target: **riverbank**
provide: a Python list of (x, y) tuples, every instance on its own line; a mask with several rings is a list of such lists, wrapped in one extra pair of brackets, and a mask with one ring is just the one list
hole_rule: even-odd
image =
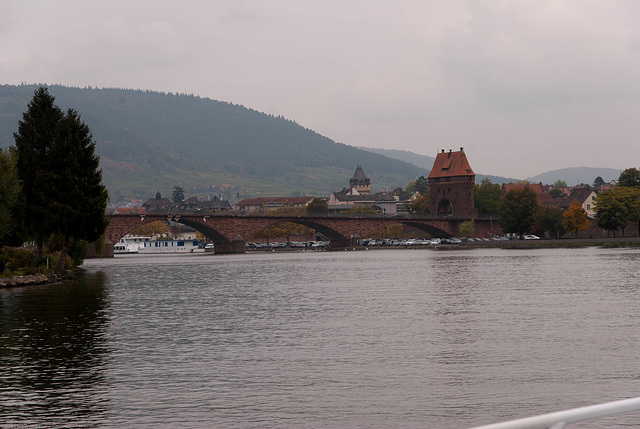
[(411, 249), (450, 250), (463, 249), (486, 248), (522, 249), (533, 248), (571, 248), (596, 247), (640, 247), (640, 237), (598, 237), (596, 238), (573, 238), (551, 239), (527, 240), (498, 240), (465, 242), (453, 245), (445, 245), (433, 246), (429, 245), (409, 246), (367, 246), (357, 245), (344, 248), (338, 248), (334, 249), (328, 248), (318, 249), (296, 248), (281, 248), (247, 249), (247, 252), (273, 252), (277, 253), (309, 251), (315, 252), (330, 251), (353, 251), (387, 249), (387, 250), (398, 249)]
[(520, 249), (525, 248), (558, 248), (597, 247), (640, 247), (640, 237), (599, 237), (597, 238), (574, 238), (552, 239), (528, 240), (492, 241), (470, 242), (463, 243), (462, 247), (469, 248), (475, 248), (494, 247)]
[(15, 276), (8, 278), (0, 278), (0, 288), (8, 288), (28, 286), (40, 285), (57, 283), (64, 280), (71, 280), (74, 276), (73, 272), (68, 271), (61, 275), (57, 274), (47, 275), (42, 274), (34, 275)]

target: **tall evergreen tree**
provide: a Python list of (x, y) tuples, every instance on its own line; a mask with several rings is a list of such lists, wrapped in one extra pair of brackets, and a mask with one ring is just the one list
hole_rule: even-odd
[(21, 190), (16, 168), (17, 156), (15, 150), (11, 148), (4, 150), (0, 147), (0, 248), (4, 245), (19, 245), (23, 243), (25, 239), (22, 220), (25, 216), (22, 212), (22, 204), (24, 199)]
[(17, 161), (18, 178), (21, 182), (25, 200), (24, 211), (24, 221), (29, 233), (36, 241), (36, 256), (39, 260), (42, 256), (42, 245), (44, 237), (50, 234), (52, 230), (51, 226), (47, 221), (48, 208), (46, 204), (46, 197), (50, 190), (51, 184), (48, 179), (52, 166), (49, 161), (49, 153), (55, 140), (58, 124), (63, 119), (63, 112), (54, 104), (55, 98), (48, 93), (47, 88), (41, 87), (36, 90), (27, 110), (23, 115), (23, 119), (19, 121), (18, 132), (14, 136), (18, 156)]
[(177, 185), (176, 184), (173, 188), (172, 197), (172, 201), (177, 204), (181, 203), (183, 202), (185, 198), (184, 194), (184, 190), (181, 186)]
[(104, 232), (108, 224), (106, 213), (108, 193), (102, 182), (102, 172), (99, 167), (99, 157), (95, 155), (95, 145), (89, 128), (74, 109), (69, 109), (59, 124), (57, 135), (50, 152), (50, 161), (56, 168), (48, 173), (48, 178), (52, 185), (52, 191), (47, 197), (51, 224), (54, 230), (61, 238), (62, 246), (57, 271), (63, 270), (71, 239), (76, 240), (96, 241)]

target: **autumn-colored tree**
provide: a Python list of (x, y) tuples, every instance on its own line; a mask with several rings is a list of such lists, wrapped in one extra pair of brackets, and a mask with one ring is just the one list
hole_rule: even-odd
[(314, 198), (306, 207), (306, 214), (310, 216), (320, 216), (329, 214), (328, 206), (327, 202), (320, 198)]
[(392, 237), (398, 237), (403, 231), (403, 224), (395, 223), (384, 227), (374, 232), (372, 235), (375, 236), (379, 233), (381, 238)]
[(578, 231), (584, 230), (589, 228), (590, 224), (588, 218), (587, 213), (582, 207), (578, 200), (574, 200), (566, 211), (563, 215), (563, 226), (566, 230), (574, 233), (577, 238)]
[(142, 225), (136, 228), (132, 232), (133, 234), (139, 236), (146, 236), (153, 237), (158, 235), (163, 236), (168, 235), (170, 229), (165, 222), (159, 220), (148, 223)]
[(296, 235), (303, 235), (307, 236), (312, 235), (316, 232), (311, 228), (292, 222), (282, 222), (268, 227), (256, 234), (255, 238), (266, 238), (267, 240), (282, 237), (286, 237), (288, 242), (291, 241), (291, 236)]
[(460, 224), (459, 229), (460, 234), (465, 237), (470, 237), (474, 235), (475, 231), (475, 223), (474, 219), (471, 219), (471, 220), (463, 222)]

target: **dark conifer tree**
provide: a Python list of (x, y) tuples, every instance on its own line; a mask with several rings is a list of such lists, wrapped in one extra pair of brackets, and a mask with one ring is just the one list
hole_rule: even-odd
[(103, 234), (107, 227), (106, 208), (108, 200), (108, 193), (102, 182), (102, 172), (99, 167), (99, 157), (95, 155), (95, 145), (89, 128), (74, 109), (69, 109), (59, 125), (54, 144), (50, 152), (50, 160), (56, 168), (49, 172), (49, 179), (52, 185), (52, 192), (47, 196), (50, 213), (50, 223), (61, 239), (62, 250), (56, 271), (60, 272), (63, 270), (71, 239), (78, 240), (95, 241)]
[(23, 119), (19, 123), (18, 132), (14, 133), (14, 137), (18, 156), (17, 163), (18, 176), (21, 182), (24, 195), (24, 221), (29, 233), (36, 241), (37, 247), (36, 256), (39, 260), (42, 256), (42, 248), (43, 238), (51, 233), (52, 229), (47, 220), (48, 209), (45, 199), (50, 190), (50, 184), (47, 173), (53, 168), (49, 162), (49, 154), (55, 138), (58, 125), (63, 116), (62, 112), (54, 103), (54, 97), (49, 94), (47, 88), (41, 87), (36, 90), (27, 110), (23, 115)]

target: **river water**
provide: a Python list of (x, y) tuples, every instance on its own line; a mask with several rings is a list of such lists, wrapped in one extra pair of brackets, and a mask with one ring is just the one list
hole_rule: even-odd
[[(242, 255), (132, 255), (86, 261), (81, 273), (72, 283), (0, 290), (0, 427), (73, 427), (374, 428), (462, 428), (640, 395), (640, 250), (588, 248), (521, 250), (481, 249), (448, 251), (418, 250), (384, 250), (349, 252), (250, 253)], [(570, 426), (575, 427), (640, 427), (640, 412)]]

